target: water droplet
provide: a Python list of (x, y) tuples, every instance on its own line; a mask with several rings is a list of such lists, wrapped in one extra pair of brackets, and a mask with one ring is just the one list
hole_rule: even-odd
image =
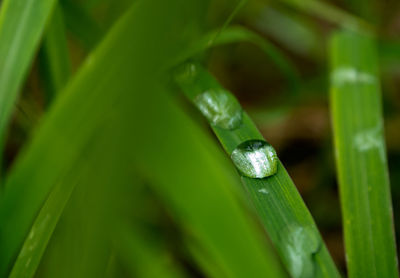
[(358, 71), (357, 69), (349, 67), (343, 67), (335, 69), (332, 73), (331, 78), (333, 84), (339, 87), (345, 84), (357, 83), (368, 84), (373, 84), (377, 83), (377, 81), (376, 77), (369, 73)]
[(356, 149), (360, 152), (366, 152), (374, 148), (378, 150), (380, 157), (382, 161), (385, 161), (385, 150), (383, 134), (383, 126), (384, 125), (380, 124), (373, 128), (367, 129), (356, 134), (354, 138), (354, 145)]
[(241, 173), (245, 176), (252, 178), (264, 178), (275, 174), (277, 170), (277, 165), (278, 161), (276, 152), (272, 146), (266, 142), (262, 140), (248, 140), (241, 144), (232, 152), (231, 157), (235, 165)]
[(282, 231), (281, 236), (281, 241), (285, 246), (284, 253), (284, 257), (286, 261), (289, 265), (289, 271), (294, 278), (307, 278), (315, 276), (314, 256), (318, 251), (321, 245), (321, 241), (320, 240), (317, 232), (311, 227), (304, 227), (296, 225), (290, 225)]
[(221, 88), (217, 88), (213, 89), (210, 89), (196, 96), (194, 100), (195, 104), (201, 112), (208, 120), (211, 124), (219, 127), (225, 129), (229, 129), (231, 130), (239, 127), (242, 121), (242, 109), (236, 98), (227, 91)]
[(199, 72), (198, 66), (194, 63), (185, 63), (177, 69), (175, 75), (175, 79), (181, 84), (188, 84), (194, 82), (196, 78), (198, 75), (198, 70)]
[(262, 188), (258, 190), (259, 193), (266, 194), (266, 195), (270, 193), (269, 192), (266, 188)]

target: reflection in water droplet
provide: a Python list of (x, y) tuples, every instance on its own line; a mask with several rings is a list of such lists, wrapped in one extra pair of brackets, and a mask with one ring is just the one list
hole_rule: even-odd
[(377, 80), (375, 76), (369, 73), (358, 71), (357, 69), (349, 67), (344, 67), (342, 68), (338, 68), (334, 70), (331, 76), (332, 83), (336, 86), (340, 87), (346, 84), (352, 84), (356, 83), (365, 84), (369, 85), (378, 83), (377, 82)]
[(245, 176), (252, 178), (264, 178), (275, 174), (277, 170), (277, 165), (278, 161), (276, 153), (274, 149), (271, 145), (264, 141), (260, 140), (249, 140), (239, 145), (232, 153), (231, 157), (235, 165), (241, 173)]
[(356, 134), (354, 138), (354, 144), (356, 149), (361, 152), (366, 152), (374, 148), (378, 150), (382, 162), (386, 161), (385, 160), (385, 149), (383, 133), (383, 125), (382, 123), (373, 128), (367, 129)]
[(198, 74), (198, 67), (196, 64), (192, 63), (185, 63), (185, 64), (181, 66), (176, 70), (175, 77), (178, 82), (182, 84), (183, 83), (189, 83), (194, 82)]
[(266, 195), (270, 193), (269, 192), (266, 188), (262, 188), (258, 190), (259, 193), (266, 194)]
[(201, 94), (197, 95), (194, 100), (195, 104), (206, 118), (214, 125), (224, 129), (234, 129), (239, 127), (241, 123), (242, 119), (242, 110), (240, 105), (234, 96), (225, 90), (221, 88), (217, 88), (213, 89), (210, 89)]
[(291, 266), (289, 270), (293, 278), (309, 278), (315, 276), (315, 269), (314, 254), (317, 253), (321, 245), (321, 241), (320, 240), (317, 232), (310, 227), (303, 227), (295, 225), (291, 225), (282, 231), (281, 236), (281, 241), (286, 247), (284, 251), (284, 255), (286, 262)]

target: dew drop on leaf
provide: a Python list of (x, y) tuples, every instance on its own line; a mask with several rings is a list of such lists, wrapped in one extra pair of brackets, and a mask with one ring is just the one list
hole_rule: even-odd
[(195, 104), (201, 112), (208, 120), (212, 125), (225, 129), (229, 129), (230, 130), (238, 128), (241, 124), (242, 120), (242, 109), (239, 103), (234, 96), (227, 91), (222, 88), (212, 88), (196, 96), (194, 100)]
[(198, 70), (199, 72), (198, 66), (194, 63), (186, 63), (181, 66), (177, 69), (175, 73), (175, 77), (176, 81), (180, 84), (190, 84), (194, 82), (198, 76)]
[(289, 271), (292, 277), (297, 278), (310, 278), (316, 276), (315, 262), (314, 258), (319, 249), (320, 249), (321, 243), (317, 232), (311, 227), (306, 226), (304, 227), (292, 224), (285, 228), (280, 235), (282, 243), (285, 245), (284, 254), (283, 254), (285, 259), (289, 265)]
[(277, 172), (277, 165), (278, 161), (276, 151), (271, 145), (266, 142), (262, 140), (249, 140), (242, 143), (238, 146), (234, 150), (231, 155), (232, 160), (237, 168), (243, 175), (252, 178), (264, 178), (273, 175)]

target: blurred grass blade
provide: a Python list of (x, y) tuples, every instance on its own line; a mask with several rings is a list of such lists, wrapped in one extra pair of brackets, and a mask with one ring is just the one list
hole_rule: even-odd
[(0, 12), (0, 154), (2, 151), (7, 125), (14, 108), (14, 104), (17, 98), (18, 92), (21, 88), (26, 74), (29, 68), (47, 21), (55, 4), (55, 0), (3, 0)]
[(247, 0), (238, 0), (236, 5), (233, 10), (229, 15), (225, 21), (215, 34), (214, 37), (209, 40), (209, 43), (211, 47), (220, 34), (222, 32), (227, 28), (235, 17), (247, 2)]
[(220, 45), (244, 42), (249, 42), (259, 47), (271, 60), (278, 68), (287, 79), (287, 83), (292, 92), (296, 93), (298, 89), (300, 81), (299, 73), (294, 65), (284, 53), (263, 37), (246, 28), (238, 26), (231, 27), (226, 27), (223, 31), (217, 30), (208, 33), (198, 41), (194, 42), (192, 46), (182, 53), (174, 63), (175, 64), (181, 63), (188, 59), (205, 51), (211, 47), (214, 47)]
[(57, 184), (50, 194), (35, 221), (23, 245), (11, 272), (8, 278), (28, 278), (33, 277), (53, 232), (68, 200), (75, 186), (76, 182), (72, 182), (68, 179), (69, 184), (63, 183)]
[(176, 278), (182, 278), (187, 276), (184, 273), (171, 259), (169, 255), (155, 239), (151, 238), (137, 227), (122, 227), (116, 230), (120, 231), (116, 235), (116, 248), (118, 253), (127, 269), (131, 271), (132, 277), (151, 278), (155, 277)]
[(55, 8), (51, 19), (48, 25), (43, 39), (43, 43), (41, 51), (41, 57), (43, 61), (42, 67), (45, 73), (45, 80), (44, 84), (48, 87), (46, 89), (47, 101), (48, 104), (55, 96), (57, 92), (61, 91), (71, 75), (71, 67), (64, 23), (63, 14), (60, 5), (57, 4)]
[[(132, 177), (132, 170), (126, 160), (123, 150), (126, 146), (122, 146), (118, 137), (108, 132), (109, 120), (95, 133), (95, 135), (87, 146), (71, 172), (67, 177), (62, 179), (62, 186), (68, 188), (73, 184), (74, 178), (78, 176), (79, 180), (56, 229), (37, 272), (37, 276), (43, 277), (78, 278), (103, 277), (105, 273), (111, 274), (115, 268), (114, 260), (116, 256), (111, 244), (111, 237), (116, 236), (114, 223), (121, 222), (120, 218), (132, 212), (118, 209), (121, 203), (128, 202), (132, 206), (121, 205), (125, 209), (134, 209), (131, 194), (133, 190), (126, 190), (136, 186), (131, 183)], [(125, 193), (125, 198), (121, 198), (121, 192)], [(59, 195), (61, 202), (65, 196)]]
[[(258, 9), (259, 11), (257, 15), (252, 18), (253, 25), (260, 31), (273, 39), (287, 49), (297, 54), (313, 59), (319, 59), (322, 57), (324, 49), (321, 45), (322, 37), (318, 24), (308, 17), (295, 13), (289, 13), (284, 9), (273, 7), (267, 2)], [(281, 31), (285, 29), (285, 33)]]
[(357, 30), (372, 31), (373, 26), (368, 23), (362, 19), (337, 7), (326, 1), (320, 0), (281, 0), (289, 5), (293, 6), (305, 12), (318, 17), (329, 22), (331, 22), (337, 25), (350, 30)]
[[(80, 154), (97, 128), (104, 125), (105, 119), (110, 118), (121, 103), (130, 103), (132, 96), (128, 91), (144, 92), (146, 82), (151, 83), (160, 68), (176, 55), (185, 44), (199, 34), (195, 32), (176, 32), (178, 26), (189, 31), (199, 23), (204, 1), (193, 0), (189, 3), (179, 0), (166, 2), (159, 0), (137, 1), (116, 25), (94, 53), (90, 55), (78, 74), (69, 84), (42, 120), (41, 125), (36, 131), (33, 139), (21, 153), (6, 181), (5, 187), (0, 197), (0, 222), (2, 226), (0, 232), (0, 277), (5, 276), (10, 269), (12, 263), (30, 228), (35, 217), (52, 188), (81, 158)], [(186, 19), (193, 23), (188, 26), (183, 24)], [(21, 1), (5, 2), (11, 5)], [(170, 9), (170, 13), (165, 13), (166, 8)], [(155, 16), (158, 21), (152, 21)], [(41, 7), (41, 3), (34, 7)]]
[[(68, 30), (81, 44), (84, 49), (88, 52), (95, 47), (103, 36), (120, 15), (124, 13), (127, 9), (135, 0), (121, 0), (117, 1), (103, 0), (90, 3), (92, 1), (61, 0), (60, 3), (64, 12), (66, 25)], [(99, 13), (100, 10), (104, 12)]]
[[(83, 158), (75, 165), (75, 169), (61, 179), (52, 189), (35, 220), (25, 240), (11, 271), (9, 278), (34, 277), (36, 271), (50, 239), (57, 224), (71, 195), (78, 183), (82, 181), (82, 177), (93, 181), (97, 181), (96, 186), (97, 191), (99, 191), (100, 182), (98, 180), (100, 175), (103, 183), (107, 180), (104, 176), (98, 174), (97, 172), (100, 168), (98, 163), (105, 163), (102, 161), (111, 161), (115, 163), (110, 156), (110, 144), (108, 144), (108, 148), (106, 152), (104, 147), (105, 141), (103, 136), (101, 140), (97, 140), (86, 147), (81, 157)], [(107, 164), (108, 176), (114, 175), (115, 169)], [(122, 171), (123, 167), (117, 167), (118, 171)], [(104, 157), (105, 155), (108, 155), (105, 160)], [(100, 173), (106, 173), (105, 170)], [(84, 183), (88, 181), (83, 179)], [(96, 168), (94, 172), (92, 168)]]
[[(206, 250), (210, 258), (227, 277), (256, 277), (260, 275), (265, 275), (269, 277), (286, 277), (273, 253), (268, 249), (260, 234), (244, 212), (242, 206), (237, 201), (231, 187), (236, 185), (237, 181), (231, 173), (231, 169), (224, 167), (226, 161), (219, 150), (212, 142), (183, 112), (176, 101), (172, 101), (164, 90), (158, 88), (156, 84), (149, 84), (148, 89), (152, 92), (141, 95), (130, 109), (132, 113), (130, 125), (141, 131), (141, 135), (124, 139), (129, 140), (132, 144), (141, 148), (133, 148), (132, 157), (135, 166), (146, 179), (150, 182), (154, 189), (165, 201), (173, 214), (182, 225), (189, 239), (198, 242)], [(151, 110), (147, 110), (145, 103), (151, 103)], [(144, 112), (146, 116), (146, 122), (140, 117)], [(164, 136), (166, 133), (174, 136)], [(205, 262), (199, 262), (203, 267)]]
[(349, 32), (338, 32), (333, 38), (331, 44), (331, 103), (337, 165), (342, 206), (346, 253), (349, 273), (349, 277), (398, 277), (390, 192), (384, 136), (384, 130), (377, 56), (374, 40), (370, 37)]
[(196, 262), (201, 268), (207, 276), (208, 277), (223, 278), (228, 277), (226, 273), (223, 272), (223, 270), (220, 265), (218, 265), (210, 254), (196, 242), (192, 240), (187, 240), (186, 245), (189, 250), (191, 254), (194, 258)]
[(104, 33), (104, 31), (93, 19), (90, 14), (73, 0), (65, 0), (60, 3), (64, 15), (66, 28), (70, 31), (72, 35), (78, 39), (84, 48), (88, 51), (92, 50), (95, 47), (102, 37)]
[[(262, 222), (278, 252), (281, 256), (290, 274), (294, 277), (339, 277), (339, 274), (326, 248), (315, 224), (301, 197), (282, 164), (278, 162), (277, 171), (274, 175), (261, 179), (249, 178), (242, 176), (242, 181), (251, 199)], [(186, 64), (178, 71), (177, 80), (187, 97), (197, 105), (202, 96), (208, 92), (224, 92), (221, 100), (230, 99), (230, 103), (226, 102), (227, 107), (221, 105), (221, 111), (217, 110), (219, 102), (214, 104), (212, 97), (208, 101), (212, 111), (219, 115), (219, 119), (223, 118), (223, 113), (233, 106), (236, 101), (206, 70), (199, 65), (193, 64)], [(227, 128), (211, 123), (212, 128), (229, 156), (237, 146), (245, 141), (257, 139), (263, 140), (262, 136), (246, 113), (242, 112), (241, 120), (237, 127)], [(235, 107), (241, 109), (238, 103)]]
[[(206, 34), (199, 40), (194, 42), (187, 50), (180, 54), (178, 58), (170, 64), (175, 65), (188, 59), (189, 58), (204, 52), (210, 48), (222, 45), (243, 42), (251, 43), (259, 47), (271, 60), (278, 68), (286, 78), (288, 87), (292, 93), (296, 93), (300, 85), (300, 76), (295, 66), (285, 54), (278, 48), (261, 36), (244, 27), (238, 26), (225, 26), (226, 22), (230, 23), (231, 17), (236, 14), (234, 12), (225, 23), (224, 27), (210, 32)], [(75, 36), (84, 43), (87, 49), (91, 49), (101, 36), (101, 32), (89, 15), (81, 8), (71, 1), (64, 1), (63, 8), (66, 14), (68, 27)], [(235, 11), (244, 5), (247, 0), (240, 0), (236, 6)]]
[[(198, 11), (204, 9), (205, 1), (174, 1), (148, 0), (138, 2), (117, 24), (95, 52), (91, 54), (81, 70), (59, 97), (44, 118), (32, 141), (21, 154), (7, 180), (0, 204), (0, 221), (2, 225), (0, 232), (0, 276), (5, 276), (27, 234), (35, 216), (56, 182), (82, 160), (81, 154), (98, 128), (118, 113), (112, 134), (123, 132), (118, 138), (125, 138), (124, 144), (120, 143), (121, 148), (131, 151), (130, 156), (135, 159), (141, 157), (143, 163), (137, 163), (142, 167), (147, 166), (149, 170), (159, 169), (157, 180), (160, 185), (156, 188), (182, 210), (181, 216), (193, 230), (219, 262), (235, 277), (253, 276), (262, 273), (269, 273), (274, 277), (282, 277), (282, 272), (273, 256), (266, 251), (256, 232), (248, 223), (232, 195), (226, 195), (226, 177), (222, 176), (210, 147), (206, 139), (192, 151), (192, 144), (187, 139), (188, 134), (202, 134), (190, 126), (178, 143), (172, 137), (161, 142), (160, 149), (151, 147), (166, 131), (162, 128), (149, 130), (160, 132), (154, 136), (138, 136), (136, 131), (149, 132), (148, 121), (142, 121), (143, 112), (152, 124), (168, 119), (170, 113), (180, 121), (168, 121), (171, 134), (182, 134), (181, 127), (189, 124), (182, 114), (174, 114), (178, 106), (170, 106), (167, 96), (160, 92), (158, 101), (150, 107), (158, 107), (151, 114), (143, 104), (153, 102), (154, 97), (150, 89), (161, 68), (165, 67), (197, 33), (186, 30), (198, 30), (196, 25), (202, 16)], [(197, 171), (196, 180), (192, 171), (180, 176), (175, 185), (185, 190), (178, 190), (168, 183), (175, 174), (170, 169), (183, 166), (193, 159), (196, 153), (200, 158), (200, 166), (194, 163), (190, 166)], [(184, 157), (177, 156), (173, 162), (164, 160), (177, 154), (172, 146), (182, 147)], [(195, 179), (193, 187), (185, 186), (190, 179)], [(211, 178), (204, 176), (205, 169), (209, 170)], [(181, 198), (183, 193), (191, 198)], [(132, 118), (136, 121), (132, 130)], [(146, 146), (142, 148), (132, 148), (132, 146)], [(190, 20), (191, 25), (182, 24)], [(177, 26), (183, 29), (177, 33)], [(128, 90), (136, 93), (127, 94)], [(168, 115), (160, 114), (162, 110)]]

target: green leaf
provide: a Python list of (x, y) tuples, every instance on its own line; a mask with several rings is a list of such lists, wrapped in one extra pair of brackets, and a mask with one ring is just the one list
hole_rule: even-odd
[(99, 25), (91, 16), (88, 11), (72, 0), (65, 0), (60, 2), (64, 15), (65, 19), (65, 24), (68, 30), (81, 44), (84, 49), (88, 51), (92, 50), (96, 46), (103, 36), (105, 32)]
[(43, 62), (43, 69), (46, 74), (45, 83), (47, 87), (46, 94), (47, 92), (47, 102), (50, 102), (55, 96), (64, 87), (71, 75), (71, 66), (69, 57), (69, 53), (66, 36), (63, 16), (63, 12), (59, 4), (57, 5), (53, 13), (51, 20), (48, 25), (43, 41), (43, 45), (41, 50), (41, 54)]
[(34, 222), (17, 258), (10, 275), (9, 278), (21, 278), (25, 277), (28, 278), (33, 277), (53, 232), (68, 200), (75, 186), (76, 182), (71, 182), (71, 178), (67, 183), (61, 183), (55, 186), (39, 213)]
[(312, 59), (319, 59), (322, 55), (324, 50), (321, 46), (322, 35), (318, 24), (310, 18), (298, 13), (288, 12), (287, 9), (281, 9), (274, 7), (269, 3), (265, 3), (255, 11), (256, 16), (252, 16), (252, 23), (258, 30), (272, 38), (285, 48), (296, 54), (302, 55)]
[(335, 148), (343, 217), (346, 253), (349, 277), (398, 277), (390, 192), (384, 136), (384, 124), (383, 120), (377, 54), (374, 39), (368, 36), (349, 32), (338, 32), (333, 37), (331, 44), (331, 104), (334, 132)]
[[(60, 179), (80, 165), (85, 159), (84, 150), (90, 145), (93, 138), (102, 136), (101, 127), (111, 122), (111, 126), (105, 134), (124, 151), (125, 155), (135, 160), (135, 165), (142, 167), (146, 166), (148, 171), (159, 174), (148, 176), (158, 182), (157, 191), (181, 209), (180, 218), (201, 241), (217, 261), (234, 277), (254, 276), (260, 273), (269, 273), (275, 277), (281, 277), (282, 271), (273, 256), (267, 251), (254, 227), (250, 226), (233, 194), (226, 189), (230, 175), (218, 170), (218, 160), (214, 160), (213, 146), (207, 138), (200, 144), (192, 145), (186, 136), (201, 135), (197, 128), (188, 126), (185, 132), (180, 128), (191, 123), (182, 112), (176, 112), (178, 106), (172, 104), (162, 90), (152, 90), (162, 69), (174, 59), (185, 45), (197, 35), (199, 22), (205, 5), (204, 1), (175, 1), (147, 0), (137, 2), (117, 24), (95, 52), (90, 55), (80, 71), (53, 104), (31, 142), (26, 146), (7, 179), (5, 189), (0, 198), (0, 222), (2, 226), (0, 233), (0, 276), (6, 275), (46, 198)], [(169, 183), (176, 174), (171, 168), (188, 167), (197, 171), (196, 177), (191, 171), (187, 171), (175, 181)], [(154, 147), (166, 133), (165, 127), (173, 134), (184, 135), (176, 141), (171, 137), (156, 148)], [(182, 148), (182, 156), (166, 161), (167, 157), (174, 157), (176, 146)], [(96, 269), (97, 264), (78, 276), (89, 277)], [(86, 252), (85, 258), (96, 255), (93, 248)], [(42, 240), (46, 241), (51, 230), (43, 233)], [(194, 157), (199, 157), (199, 162), (188, 164)], [(160, 129), (148, 128), (154, 125), (155, 119)], [(100, 172), (109, 177), (103, 167)], [(152, 136), (149, 132), (160, 132)], [(193, 178), (191, 186), (186, 185)], [(100, 255), (96, 261), (103, 261)], [(191, 24), (182, 24), (190, 20)], [(152, 103), (157, 95), (157, 102)], [(97, 175), (98, 180), (104, 175)], [(142, 134), (137, 136), (137, 130)], [(114, 167), (121, 167), (114, 163)]]
[(349, 30), (357, 30), (372, 31), (374, 27), (367, 22), (360, 18), (352, 14), (333, 5), (326, 1), (316, 0), (282, 0), (287, 4), (297, 8), (305, 12), (318, 17), (328, 22), (330, 22)]
[(56, 1), (54, 0), (4, 0), (0, 12), (0, 150), (2, 151), (7, 126), (14, 108), (14, 104), (18, 96), (18, 92), (21, 88), (23, 84), (24, 78), (27, 73), (45, 27), (46, 23), (49, 18)]
[[(81, 155), (81, 159), (77, 160), (73, 170), (62, 178), (52, 189), (50, 193), (36, 218), (25, 240), (11, 271), (10, 278), (33, 277), (61, 216), (75, 188), (80, 187), (77, 194), (82, 194), (82, 187), (88, 184), (92, 186), (96, 186), (96, 193), (92, 193), (91, 197), (104, 192), (104, 188), (111, 188), (113, 184), (115, 187), (127, 176), (123, 174), (127, 172), (126, 167), (117, 166), (116, 161), (122, 161), (122, 157), (119, 152), (113, 148), (112, 140), (106, 136), (101, 136), (101, 138), (94, 141), (87, 145)], [(91, 238), (98, 239), (98, 235), (102, 233), (97, 231), (95, 237), (92, 233)], [(79, 260), (84, 261), (83, 253), (90, 248), (83, 248), (82, 256)], [(91, 208), (86, 208), (85, 212), (93, 210), (94, 204), (91, 202)], [(84, 269), (80, 271), (80, 275), (89, 268), (87, 263)], [(106, 213), (102, 212), (102, 220), (106, 219)], [(95, 217), (91, 214), (91, 219), (85, 221), (91, 221)], [(64, 249), (62, 253), (67, 253), (68, 249)], [(91, 260), (94, 261), (94, 256), (90, 256)], [(95, 134), (101, 134), (99, 129)], [(78, 277), (75, 272), (72, 277)], [(85, 201), (91, 200), (91, 198), (86, 198)], [(108, 192), (107, 197), (112, 196)], [(53, 276), (61, 275), (54, 273)], [(87, 247), (87, 243), (85, 242), (84, 246)], [(109, 207), (108, 211), (113, 211)], [(97, 245), (104, 244), (98, 242)], [(100, 168), (102, 170), (99, 175)]]
[[(52, 106), (36, 131), (33, 139), (22, 151), (6, 181), (5, 187), (0, 197), (0, 222), (2, 226), (0, 233), (0, 276), (4, 276), (10, 269), (13, 261), (43, 203), (55, 184), (82, 159), (81, 154), (96, 130), (124, 103), (130, 103), (132, 99), (131, 91), (144, 92), (146, 85), (160, 72), (160, 68), (176, 55), (176, 53), (198, 33), (190, 31), (199, 23), (200, 8), (205, 4), (195, 1), (187, 4), (180, 0), (165, 2), (158, 0), (138, 1), (115, 26), (97, 50), (89, 56), (78, 74)], [(178, 25), (190, 32), (176, 32)], [(183, 22), (189, 19), (192, 23), (186, 26)], [(172, 9), (170, 13), (163, 12), (168, 8)], [(152, 17), (158, 17), (158, 21), (152, 21)], [(41, 3), (34, 7), (41, 7)], [(11, 5), (20, 1), (14, 1)]]
[(227, 27), (222, 30), (215, 30), (205, 35), (199, 40), (194, 42), (186, 51), (182, 53), (176, 61), (174, 61), (174, 65), (178, 64), (203, 52), (212, 47), (215, 47), (219, 45), (229, 44), (243, 42), (249, 42), (259, 47), (271, 60), (278, 68), (286, 78), (288, 86), (292, 93), (296, 93), (298, 89), (300, 81), (299, 73), (294, 65), (284, 53), (270, 42), (261, 36), (251, 31), (244, 27), (238, 26), (234, 26), (232, 27)]
[[(250, 199), (254, 204), (259, 217), (292, 277), (339, 277), (339, 274), (326, 248), (315, 224), (301, 197), (282, 164), (278, 160), (277, 171), (274, 175), (264, 178), (249, 178), (242, 175), (242, 182), (249, 194)], [(223, 91), (228, 94), (208, 72), (198, 64), (184, 65), (177, 75), (177, 80), (187, 97), (196, 104), (202, 94), (212, 91)], [(228, 129), (215, 123), (210, 123), (212, 128), (225, 150), (230, 155), (241, 144), (249, 140), (265, 140), (247, 114), (243, 111), (241, 124), (236, 128)], [(209, 108), (221, 119), (230, 103), (222, 101), (216, 104), (214, 99), (209, 99)], [(228, 99), (221, 96), (221, 100)]]
[[(228, 277), (256, 277), (262, 274), (271, 277), (280, 277), (285, 276), (273, 254), (268, 249), (248, 217), (234, 195), (234, 186), (237, 182), (236, 177), (230, 174), (231, 169), (225, 167), (224, 157), (212, 142), (183, 112), (176, 101), (172, 101), (162, 89), (157, 89), (157, 83), (147, 87), (152, 93), (147, 93), (137, 100), (132, 108), (131, 124), (141, 132), (141, 136), (127, 138), (135, 147), (132, 153), (132, 158), (135, 166), (145, 178), (149, 180), (155, 191), (165, 200), (171, 212), (182, 225), (186, 234), (202, 246), (221, 270)], [(146, 107), (145, 103), (151, 103), (151, 111)], [(206, 268), (207, 261), (198, 262)], [(144, 122), (141, 117), (145, 112), (146, 118)], [(174, 136), (164, 136), (168, 134)]]
[(123, 262), (126, 265), (127, 269), (131, 271), (132, 276), (147, 278), (159, 277), (172, 278), (182, 278), (186, 276), (179, 266), (174, 264), (165, 247), (160, 245), (155, 239), (148, 236), (138, 227), (121, 227), (116, 234), (116, 243), (115, 243), (117, 251)]

